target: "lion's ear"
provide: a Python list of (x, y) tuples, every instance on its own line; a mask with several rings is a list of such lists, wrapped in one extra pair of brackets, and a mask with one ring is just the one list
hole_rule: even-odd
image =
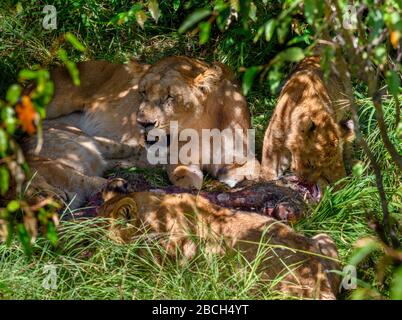
[(197, 76), (194, 80), (194, 86), (204, 93), (205, 94), (213, 91), (218, 85), (220, 81), (223, 74), (223, 72), (220, 66), (216, 64), (215, 64)]
[(341, 120), (339, 124), (342, 131), (342, 138), (346, 141), (350, 142), (354, 140), (355, 138), (355, 125), (353, 121), (353, 120), (348, 119), (350, 120)]
[(116, 219), (121, 219), (127, 222), (134, 220), (135, 220), (137, 213), (137, 205), (135, 201), (131, 198), (129, 197), (125, 197), (121, 199), (115, 204), (114, 205), (111, 214), (110, 213), (111, 218)]

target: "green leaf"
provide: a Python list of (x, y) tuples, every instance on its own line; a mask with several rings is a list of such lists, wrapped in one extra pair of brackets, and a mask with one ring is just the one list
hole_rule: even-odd
[(364, 172), (364, 168), (362, 162), (359, 162), (357, 163), (353, 166), (352, 171), (353, 176), (358, 177), (362, 176), (363, 172)]
[(128, 22), (128, 13), (126, 12), (121, 12), (123, 13), (119, 13), (113, 17), (110, 21), (110, 23), (114, 24), (121, 25), (124, 23)]
[(17, 233), (20, 241), (23, 247), (24, 251), (26, 255), (30, 256), (32, 252), (32, 250), (30, 242), (30, 237), (24, 225), (22, 224), (18, 224), (17, 227)]
[[(53, 96), (54, 90), (54, 85), (52, 81), (47, 81), (49, 82), (46, 82), (44, 87), (43, 94), (43, 105), (45, 105), (45, 106), (49, 104)], [(39, 110), (38, 110), (39, 112), (41, 111)]]
[(60, 60), (64, 63), (68, 61), (68, 59), (67, 52), (63, 49), (59, 49), (57, 52), (57, 54)]
[(65, 65), (73, 81), (74, 85), (79, 86), (80, 84), (79, 71), (75, 63), (69, 60), (66, 51), (63, 49), (59, 49), (57, 52), (57, 54), (59, 58)]
[(385, 19), (389, 24), (394, 25), (398, 24), (400, 20), (401, 20), (400, 15), (397, 11), (392, 11), (394, 12), (388, 13), (387, 12), (386, 17)]
[(277, 24), (277, 21), (273, 19), (270, 19), (265, 25), (265, 39), (268, 43), (271, 40)]
[(249, 10), (249, 17), (253, 22), (257, 21), (257, 8), (255, 4), (253, 3), (255, 2), (251, 2)]
[(58, 238), (57, 231), (55, 226), (50, 220), (47, 225), (46, 234), (47, 239), (48, 239), (53, 246), (54, 246), (57, 244)]
[(17, 14), (21, 14), (22, 13), (24, 9), (21, 3), (19, 1), (16, 5), (16, 9), (15, 7)]
[(21, 94), (22, 90), (22, 88), (17, 84), (12, 84), (7, 91), (6, 95), (6, 99), (9, 103), (13, 105), (16, 104)]
[(79, 51), (83, 52), (85, 51), (85, 47), (72, 33), (68, 32), (65, 35), (65, 39), (73, 45), (75, 49), (79, 50)]
[(208, 41), (210, 34), (211, 29), (211, 25), (210, 22), (201, 22), (199, 25), (200, 32), (199, 33), (199, 41), (200, 45), (204, 44)]
[(400, 78), (396, 72), (392, 70), (388, 70), (386, 74), (386, 79), (388, 87), (388, 92), (389, 90), (390, 94), (396, 97), (399, 95), (401, 84)]
[(372, 240), (369, 240), (364, 246), (356, 249), (350, 259), (349, 264), (355, 266), (356, 266), (372, 252), (380, 248), (376, 241)]
[(402, 267), (398, 267), (394, 273), (393, 272), (393, 277), (391, 286), (390, 291), (390, 298), (393, 300), (402, 300)]
[(204, 9), (199, 9), (195, 11), (187, 17), (179, 29), (179, 33), (183, 33), (185, 32), (197, 23), (211, 14), (211, 10), (206, 8), (202, 8)]
[(148, 4), (148, 8), (150, 12), (152, 17), (156, 22), (157, 23), (160, 16), (160, 13), (158, 1), (154, 0), (149, 0)]
[(402, 121), (400, 122), (399, 123), (396, 129), (396, 134), (398, 138), (402, 140)]
[(142, 10), (138, 10), (140, 11), (136, 12), (135, 17), (138, 24), (139, 24), (142, 29), (144, 29), (144, 27), (145, 23), (148, 18), (148, 17), (144, 11)]
[(221, 11), (219, 11), (219, 14), (216, 20), (216, 23), (219, 29), (219, 30), (223, 32), (227, 26), (227, 23), (230, 16), (231, 10), (230, 12), (230, 7), (227, 7), (227, 8)]
[(2, 129), (0, 127), (0, 156), (5, 156), (8, 146), (8, 136), (6, 132)]
[(260, 69), (260, 67), (256, 66), (254, 66), (247, 69), (243, 76), (242, 87), (244, 96), (245, 95), (247, 95), (251, 88), (255, 77), (257, 73)]
[(281, 64), (280, 61), (277, 65), (277, 67), (270, 71), (268, 75), (268, 80), (271, 92), (275, 93), (279, 87), (280, 83), (281, 83), (281, 79), (283, 79), (283, 75), (281, 71), (280, 73), (279, 65)]
[(9, 212), (13, 212), (17, 211), (20, 207), (20, 203), (17, 200), (14, 200), (10, 201), (7, 205), (7, 209)]
[(287, 44), (288, 45), (293, 45), (298, 43), (303, 42), (308, 45), (311, 44), (311, 36), (308, 34), (302, 34), (304, 35), (297, 36), (290, 40)]
[(5, 107), (1, 109), (1, 118), (3, 121), (6, 127), (6, 129), (9, 134), (13, 134), (14, 133), (16, 128), (17, 120), (15, 116), (15, 112), (13, 108), (9, 107)]
[(313, 24), (315, 15), (317, 13), (316, 2), (315, 0), (305, 0), (304, 3), (304, 13), (308, 23), (311, 25)]
[(263, 33), (264, 31), (264, 25), (262, 26), (260, 26), (253, 40), (254, 43), (256, 43)]
[(380, 37), (382, 32), (383, 32), (384, 22), (383, 16), (381, 10), (377, 9), (378, 10), (371, 10), (369, 11), (368, 20), (368, 26), (371, 30), (371, 31), (369, 35), (369, 41), (371, 42), (375, 40), (376, 38)]
[(280, 54), (281, 58), (286, 61), (295, 62), (297, 62), (303, 59), (305, 55), (302, 49), (297, 47), (293, 47), (285, 50), (281, 53)]
[(288, 34), (289, 30), (289, 25), (291, 21), (290, 18), (285, 18), (287, 19), (284, 19), (277, 29), (277, 34), (279, 43), (281, 44), (285, 42), (287, 34)]
[(374, 49), (375, 61), (378, 64), (384, 64), (386, 61), (387, 55), (387, 51), (384, 45), (379, 45), (381, 46), (378, 46)]
[(135, 17), (135, 14), (141, 10), (143, 9), (143, 5), (141, 3), (137, 3), (133, 5), (127, 13), (129, 17)]
[(223, 11), (224, 10), (229, 9), (230, 11), (230, 9), (227, 3), (223, 0), (215, 0), (214, 5), (214, 11), (219, 12), (219, 13)]
[(1, 166), (0, 169), (0, 195), (5, 195), (9, 188), (9, 183), (10, 175), (8, 170), (5, 166)]
[(79, 86), (80, 84), (79, 71), (75, 63), (71, 61), (66, 61), (65, 64), (69, 72), (75, 86)]
[(37, 72), (35, 71), (24, 69), (19, 72), (19, 78), (22, 80), (31, 80), (36, 79), (37, 75)]
[(173, 7), (174, 11), (177, 11), (180, 7), (180, 0), (173, 0)]

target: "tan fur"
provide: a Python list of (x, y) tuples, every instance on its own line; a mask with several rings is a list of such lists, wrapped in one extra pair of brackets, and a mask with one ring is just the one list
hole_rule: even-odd
[[(92, 137), (87, 135), (77, 128), (70, 125), (50, 120), (44, 122), (43, 127), (44, 131), (43, 134), (44, 145), (38, 154), (34, 153), (37, 143), (36, 139), (30, 138), (23, 142), (22, 146), (26, 153), (28, 163), (35, 174), (31, 182), (31, 186), (37, 189), (43, 188), (58, 196), (64, 201), (69, 202), (75, 199), (70, 205), (71, 208), (75, 208), (83, 203), (90, 195), (100, 191), (107, 180), (101, 177), (107, 168), (113, 168), (120, 159), (130, 158), (136, 157), (140, 159), (141, 149), (132, 147), (103, 137)], [(44, 186), (42, 177), (47, 182)], [(55, 189), (48, 187), (52, 185)]]
[[(65, 68), (58, 68), (52, 71), (51, 75), (55, 85), (55, 96), (47, 108), (47, 119), (44, 123), (44, 143), (39, 154), (35, 154), (36, 143), (33, 137), (24, 142), (24, 151), (37, 159), (29, 164), (39, 174), (31, 185), (35, 189), (54, 187), (53, 193), (59, 193), (60, 197), (69, 201), (75, 196), (77, 197), (72, 207), (80, 206), (89, 194), (99, 190), (99, 186), (105, 183), (105, 179), (100, 177), (106, 169), (114, 165), (127, 166), (149, 166), (144, 148), (144, 136), (136, 117), (141, 121), (158, 120), (161, 127), (169, 120), (178, 120), (180, 127), (193, 128), (200, 132), (204, 128), (230, 129), (237, 128), (246, 129), (250, 127), (250, 117), (245, 100), (232, 80), (233, 76), (223, 65), (217, 64), (210, 66), (205, 63), (185, 57), (170, 57), (162, 60), (152, 67), (131, 62), (127, 65), (114, 64), (103, 61), (90, 61), (78, 64), (81, 84), (77, 87), (73, 85), (70, 76)], [(180, 186), (201, 188), (203, 176), (201, 170), (205, 169), (229, 184), (234, 184), (252, 174), (254, 163), (259, 170), (259, 163), (254, 160), (225, 166), (219, 165), (176, 165), (168, 166), (168, 173), (172, 183)], [(169, 93), (176, 99), (169, 111), (162, 118), (159, 106), (153, 103), (163, 98)], [(147, 97), (139, 95), (139, 87), (147, 92)], [(49, 160), (55, 160), (49, 175)], [(229, 150), (222, 150), (223, 155)]]
[(55, 95), (47, 109), (47, 119), (43, 123), (43, 145), (38, 154), (36, 150), (37, 142), (35, 137), (31, 137), (23, 141), (23, 148), (28, 157), (28, 162), (34, 174), (33, 180), (28, 183), (34, 195), (37, 190), (45, 190), (51, 195), (55, 194), (57, 198), (69, 203), (75, 199), (69, 206), (75, 208), (83, 204), (87, 197), (101, 190), (107, 180), (101, 177), (106, 169), (119, 165), (143, 166), (147, 165), (145, 152), (143, 148), (143, 136), (137, 124), (136, 115), (140, 101), (138, 90), (138, 81), (148, 67), (132, 63), (125, 65), (112, 64), (104, 61), (90, 61), (79, 64), (81, 86), (74, 86), (68, 73), (65, 68), (58, 68), (52, 71), (52, 79), (55, 85)]
[(284, 86), (264, 137), (262, 160), (262, 176), (266, 179), (278, 179), (288, 167), (302, 180), (309, 183), (319, 183), (322, 187), (345, 176), (344, 151), (349, 148), (344, 145), (353, 139), (353, 130), (350, 123), (345, 121), (351, 100), (346, 94), (345, 86), (350, 84), (342, 84), (336, 74), (336, 66), (332, 65), (329, 79), (325, 81), (320, 66), (320, 59), (317, 55), (305, 59), (299, 64)]
[[(246, 133), (250, 126), (250, 115), (245, 98), (241, 95), (238, 85), (233, 81), (234, 76), (224, 65), (216, 63), (210, 65), (201, 61), (184, 57), (170, 57), (161, 60), (150, 68), (139, 83), (139, 89), (143, 99), (139, 109), (137, 120), (145, 126), (150, 125), (163, 130), (169, 134), (170, 121), (178, 121), (179, 133), (188, 128), (196, 130), (201, 138), (203, 129), (215, 129), (222, 130), (226, 129), (232, 132), (237, 128)], [(202, 161), (202, 144), (200, 140), (200, 152), (194, 157), (200, 160), (189, 164), (178, 163), (168, 166), (168, 172), (170, 179), (176, 186), (200, 188), (203, 180), (202, 170), (205, 170), (231, 186), (246, 178), (255, 179), (259, 173), (259, 164), (254, 158), (247, 161), (234, 161), (234, 164), (225, 165), (223, 161), (218, 164), (208, 164)], [(223, 143), (222, 155), (234, 152)], [(244, 150), (249, 149), (248, 141), (243, 139)], [(180, 147), (186, 143), (179, 143)]]
[[(257, 214), (226, 209), (212, 204), (203, 197), (188, 194), (170, 195), (153, 192), (139, 192), (126, 195), (117, 195), (108, 200), (98, 211), (100, 216), (110, 218), (110, 229), (112, 238), (123, 243), (133, 241), (140, 236), (151, 239), (157, 239), (158, 243), (163, 246), (171, 257), (180, 258), (184, 262), (196, 255), (200, 243), (205, 244), (207, 252), (216, 253), (224, 253), (238, 248), (247, 260), (251, 262), (255, 260), (258, 251), (264, 252), (258, 268), (264, 281), (269, 281), (284, 276), (275, 288), (289, 295), (307, 298), (328, 299), (334, 299), (339, 285), (339, 276), (326, 271), (339, 269), (337, 250), (335, 245), (329, 236), (321, 234), (311, 239), (296, 233), (290, 227), (271, 218)], [(109, 193), (105, 193), (109, 198)]]

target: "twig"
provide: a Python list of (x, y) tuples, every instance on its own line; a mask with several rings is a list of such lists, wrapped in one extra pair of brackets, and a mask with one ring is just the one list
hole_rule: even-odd
[[(364, 152), (367, 156), (374, 171), (376, 179), (376, 185), (379, 193), (381, 206), (383, 214), (383, 225), (385, 233), (389, 236), (392, 245), (395, 249), (400, 247), (400, 242), (391, 225), (389, 215), (388, 203), (383, 183), (383, 179), (380, 167), (369, 147), (362, 135), (359, 128), (359, 122), (357, 109), (352, 99), (350, 107), (355, 125), (355, 131), (357, 143), (361, 146)], [(377, 78), (371, 73), (364, 76), (362, 79), (368, 83), (370, 95), (373, 101), (376, 112), (376, 116), (382, 139), (386, 148), (396, 165), (402, 170), (402, 160), (396, 150), (394, 145), (390, 142), (386, 129), (381, 102), (381, 94), (377, 89)], [(341, 31), (346, 43), (344, 47), (347, 51), (349, 62), (360, 67), (363, 61), (363, 70), (361, 67), (359, 73), (370, 70), (368, 59), (362, 59), (354, 45), (352, 35), (348, 30), (342, 28)], [(351, 75), (349, 71), (345, 60), (340, 52), (340, 47), (337, 45), (337, 57), (338, 67), (341, 75), (347, 83), (351, 83)], [(340, 24), (342, 23), (342, 12), (337, 0), (333, 0), (326, 4), (330, 6), (334, 4), (336, 11), (336, 16)], [(346, 86), (348, 95), (352, 98), (353, 97), (351, 86)]]
[[(389, 236), (391, 240), (392, 246), (395, 248), (399, 248), (400, 244), (399, 239), (392, 230), (390, 223), (389, 216), (388, 203), (383, 183), (383, 179), (380, 167), (363, 136), (360, 130), (359, 124), (359, 120), (357, 110), (357, 108), (352, 98), (350, 106), (351, 111), (353, 120), (355, 125), (355, 131), (356, 139), (357, 143), (361, 146), (364, 152), (367, 156), (374, 171), (375, 176), (376, 180), (376, 184), (379, 194), (380, 198), (380, 202), (383, 214), (383, 223), (385, 234)], [(348, 72), (346, 63), (339, 51), (338, 47), (337, 61), (341, 76), (344, 83), (350, 83), (350, 73)], [(347, 94), (351, 97), (353, 97), (351, 86), (346, 86)]]

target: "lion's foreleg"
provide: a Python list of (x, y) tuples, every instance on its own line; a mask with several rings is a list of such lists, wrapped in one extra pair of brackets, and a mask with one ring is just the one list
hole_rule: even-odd
[(203, 173), (198, 165), (184, 165), (178, 164), (180, 165), (170, 165), (167, 167), (167, 171), (170, 181), (175, 185), (184, 188), (192, 188), (201, 189), (203, 181)]

